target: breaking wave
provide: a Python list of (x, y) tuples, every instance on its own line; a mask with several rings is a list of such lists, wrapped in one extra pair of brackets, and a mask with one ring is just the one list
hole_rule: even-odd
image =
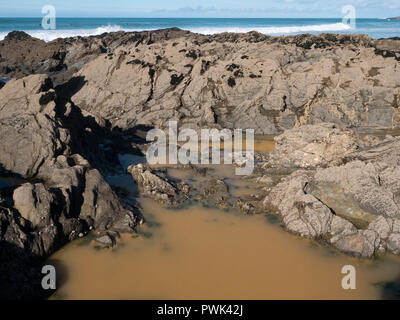
[[(352, 28), (348, 25), (341, 23), (336, 23), (332, 24), (311, 25), (301, 26), (268, 27), (206, 27), (186, 28), (193, 32), (209, 35), (221, 33), (225, 32), (244, 33), (252, 31), (256, 31), (268, 35), (279, 35), (309, 32), (319, 32), (342, 31), (351, 30)], [(128, 31), (126, 32), (139, 31), (143, 31), (144, 29), (124, 29), (117, 25), (109, 25), (91, 29), (49, 30), (29, 30), (25, 32), (32, 36), (46, 41), (51, 41), (60, 38), (64, 38), (78, 36), (90, 36), (99, 35), (107, 32)], [(8, 32), (0, 32), (0, 40), (4, 39)], [(153, 29), (145, 29), (149, 30)]]
[(252, 31), (257, 31), (266, 35), (283, 34), (299, 33), (308, 32), (319, 32), (336, 31), (340, 31), (351, 30), (352, 28), (348, 25), (341, 23), (336, 23), (334, 24), (308, 25), (306, 26), (296, 26), (274, 27), (258, 27), (254, 28), (248, 27), (226, 27), (204, 28), (196, 28), (190, 29), (191, 31), (204, 34), (215, 34), (225, 32), (245, 33)]
[[(76, 29), (64, 30), (60, 29), (52, 30), (46, 30), (42, 29), (38, 30), (30, 30), (24, 31), (33, 37), (41, 39), (45, 41), (50, 41), (54, 40), (58, 38), (63, 38), (79, 36), (89, 36), (100, 35), (104, 33), (121, 31), (125, 31), (121, 27), (117, 25), (111, 26), (104, 26), (93, 29)], [(9, 32), (0, 32), (0, 40), (3, 40), (8, 33)]]

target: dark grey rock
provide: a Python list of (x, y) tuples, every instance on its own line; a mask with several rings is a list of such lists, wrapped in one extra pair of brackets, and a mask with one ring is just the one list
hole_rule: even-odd
[(392, 108), (376, 108), (378, 109), (373, 109), (368, 111), (368, 126), (387, 127), (392, 127), (393, 125), (393, 117), (394, 113)]

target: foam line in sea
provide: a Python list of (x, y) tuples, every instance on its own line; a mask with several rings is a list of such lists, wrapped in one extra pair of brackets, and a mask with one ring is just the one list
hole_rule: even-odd
[[(351, 26), (341, 23), (335, 23), (333, 24), (323, 24), (317, 25), (295, 26), (273, 27), (204, 27), (188, 28), (190, 31), (208, 35), (216, 34), (225, 32), (244, 33), (252, 31), (256, 31), (268, 35), (280, 35), (296, 33), (311, 32), (319, 32), (342, 31), (351, 30)], [(62, 38), (78, 36), (88, 36), (99, 35), (106, 32), (110, 32), (125, 31), (129, 32), (136, 31), (142, 31), (145, 29), (124, 29), (117, 25), (109, 25), (91, 29), (51, 30), (29, 30), (25, 32), (32, 36), (47, 41), (51, 41), (58, 38)], [(0, 32), (0, 40), (4, 39), (8, 32)]]

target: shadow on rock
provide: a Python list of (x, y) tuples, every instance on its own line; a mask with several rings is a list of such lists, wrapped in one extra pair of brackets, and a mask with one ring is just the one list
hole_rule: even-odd
[[(71, 143), (70, 141), (71, 152), (82, 155), (95, 168), (106, 174), (112, 167), (119, 167), (118, 153), (128, 153), (142, 155), (132, 142), (134, 139), (128, 139), (126, 132), (122, 133), (118, 128), (112, 128), (109, 121), (95, 115), (86, 112), (72, 102), (71, 98), (85, 85), (86, 81), (83, 77), (74, 77), (67, 82), (55, 88), (57, 96), (56, 104), (58, 113), (62, 116), (63, 125), (68, 129), (71, 135)], [(141, 140), (138, 136), (136, 140)]]
[(42, 289), (41, 282), (43, 276), (41, 272), (43, 261), (40, 257), (28, 251), (6, 241), (0, 241), (0, 300), (15, 300), (42, 299), (49, 297), (54, 291), (46, 291)]

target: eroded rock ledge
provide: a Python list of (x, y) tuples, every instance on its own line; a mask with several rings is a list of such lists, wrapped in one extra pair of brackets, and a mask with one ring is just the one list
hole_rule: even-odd
[(210, 36), (201, 35), (174, 28), (155, 31), (130, 33), (120, 32), (85, 38), (79, 37), (56, 40), (46, 43), (20, 32), (10, 33), (0, 44), (0, 72), (10, 77), (19, 77), (33, 73), (47, 73), (57, 85), (63, 83), (74, 77), (79, 79), (82, 87), (71, 95), (71, 100), (82, 109), (109, 120), (112, 125), (127, 130), (138, 125), (166, 127), (169, 120), (178, 120), (181, 126), (192, 127), (254, 128), (258, 134), (278, 134), (297, 125), (329, 122), (351, 126), (372, 126), (397, 127), (399, 123), (400, 49), (400, 40), (394, 39), (375, 40), (365, 35), (301, 35), (285, 37), (269, 37), (256, 32), (244, 34), (233, 34), (227, 33)]
[[(382, 142), (371, 146), (365, 145), (363, 141), (357, 141), (352, 133), (334, 128), (332, 124), (306, 126), (287, 132), (275, 140), (282, 145), (271, 155), (272, 165), (287, 165), (291, 163), (294, 172), (285, 178), (271, 190), (264, 201), (265, 210), (280, 214), (285, 227), (291, 232), (307, 238), (312, 238), (329, 243), (341, 251), (359, 257), (370, 258), (379, 252), (383, 253), (387, 250), (395, 254), (400, 254), (400, 166), (400, 159), (399, 155), (400, 137), (390, 137)], [(310, 142), (307, 136), (299, 132), (314, 132), (313, 138)], [(345, 151), (341, 149), (344, 144), (352, 146)], [(292, 157), (288, 157), (287, 150), (292, 151)], [(284, 138), (293, 136), (297, 137), (292, 139)], [(268, 168), (268, 161), (263, 166)], [(327, 128), (331, 128), (327, 136)], [(337, 139), (331, 137), (342, 137)]]

